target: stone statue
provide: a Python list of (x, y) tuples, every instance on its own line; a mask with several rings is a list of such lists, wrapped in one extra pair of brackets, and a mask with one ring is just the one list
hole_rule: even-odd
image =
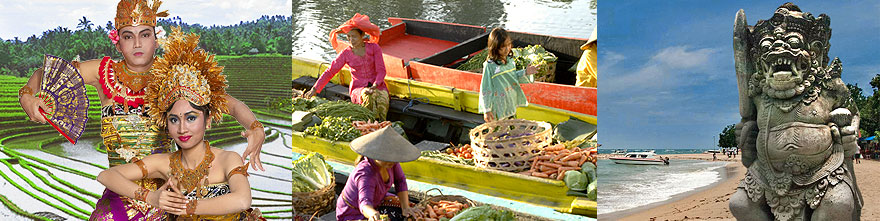
[(824, 14), (815, 17), (809, 13), (804, 13), (793, 3), (786, 3), (777, 9), (770, 20), (759, 20), (755, 26), (748, 26), (743, 9), (737, 12), (734, 28), (734, 48), (741, 120), (736, 126), (737, 145), (743, 151), (742, 162), (748, 169), (745, 177), (730, 200), (731, 211), (738, 220), (859, 220), (862, 201), (853, 172), (852, 157), (857, 149), (857, 137), (859, 122), (859, 113), (841, 76), (842, 67), (839, 58), (829, 61), (830, 18)]

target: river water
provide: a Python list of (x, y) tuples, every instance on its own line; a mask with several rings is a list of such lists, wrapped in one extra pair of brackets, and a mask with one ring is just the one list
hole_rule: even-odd
[(504, 27), (508, 30), (566, 37), (589, 38), (597, 20), (596, 0), (533, 0), (525, 1), (503, 0), (451, 1), (427, 0), (406, 0), (384, 1), (369, 0), (353, 1), (349, 0), (317, 1), (293, 1), (293, 55), (328, 61), (334, 59), (336, 54), (328, 42), (329, 32), (352, 17), (356, 12), (369, 16), (373, 23), (384, 29), (391, 26), (386, 19), (390, 17), (410, 18), (491, 27)]

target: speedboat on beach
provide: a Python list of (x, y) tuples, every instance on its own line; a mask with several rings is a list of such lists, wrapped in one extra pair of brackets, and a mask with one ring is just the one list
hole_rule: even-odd
[(618, 164), (644, 165), (661, 165), (668, 164), (668, 161), (663, 159), (659, 157), (653, 152), (630, 152), (632, 153), (627, 153), (622, 157), (610, 157), (609, 159)]

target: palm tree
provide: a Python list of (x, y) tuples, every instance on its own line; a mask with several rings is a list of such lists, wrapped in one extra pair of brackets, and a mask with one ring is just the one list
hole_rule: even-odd
[(84, 28), (88, 30), (91, 30), (92, 22), (88, 20), (84, 15), (79, 21), (80, 22), (77, 26), (77, 28)]

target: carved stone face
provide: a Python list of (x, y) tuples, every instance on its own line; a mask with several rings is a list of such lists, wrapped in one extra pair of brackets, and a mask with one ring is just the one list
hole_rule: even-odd
[(758, 68), (759, 73), (763, 75), (766, 84), (765, 88), (765, 92), (775, 98), (782, 99), (786, 99), (801, 94), (805, 90), (804, 79), (805, 72), (810, 71), (809, 67), (810, 61), (810, 54), (804, 45), (804, 38), (802, 34), (797, 32), (787, 32), (780, 28), (776, 28), (772, 34), (763, 36), (759, 43), (759, 50), (760, 56)]
[(827, 17), (823, 15), (816, 19), (809, 14), (787, 8), (780, 7), (770, 20), (760, 21), (755, 27), (753, 38), (756, 46), (753, 50), (756, 56), (756, 79), (762, 91), (769, 96), (776, 99), (790, 99), (802, 94), (814, 84), (816, 72), (824, 65), (824, 58), (827, 54), (827, 41), (829, 36), (823, 34), (809, 33), (815, 30), (824, 30), (823, 24), (827, 21)]

